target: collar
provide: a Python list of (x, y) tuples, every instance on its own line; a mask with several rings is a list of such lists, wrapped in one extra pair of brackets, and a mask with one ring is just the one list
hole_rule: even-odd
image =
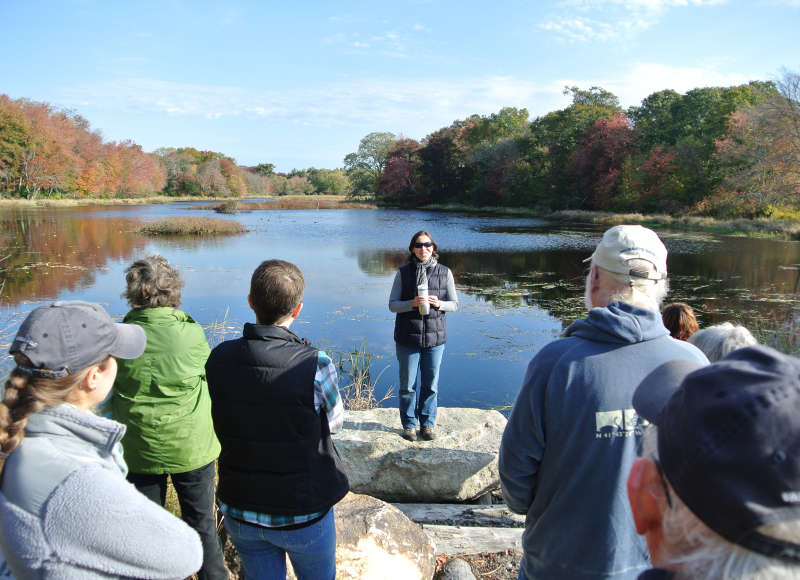
[(124, 425), (115, 421), (96, 415), (89, 411), (83, 411), (68, 403), (64, 403), (54, 407), (48, 407), (30, 416), (25, 428), (26, 434), (34, 436), (38, 434), (51, 434), (77, 437), (95, 447), (105, 454), (111, 454), (114, 447), (122, 438), (126, 430)]
[(274, 325), (268, 325), (249, 323), (245, 323), (243, 329), (243, 337), (246, 339), (258, 339), (263, 340), (272, 339), (276, 339), (308, 345), (309, 341), (298, 336), (286, 327)]

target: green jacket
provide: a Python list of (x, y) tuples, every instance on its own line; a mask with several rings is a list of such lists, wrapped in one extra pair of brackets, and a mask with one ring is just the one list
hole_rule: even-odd
[(147, 337), (146, 349), (139, 358), (131, 360), (118, 360), (118, 372), (111, 402), (112, 418), (128, 426), (122, 441), (124, 458), (131, 472), (157, 474), (186, 472), (206, 465), (218, 457), (221, 448), (214, 431), (210, 410), (211, 406), (204, 366), (210, 351), (203, 329), (187, 314), (169, 306), (130, 311), (122, 322), (141, 325)]

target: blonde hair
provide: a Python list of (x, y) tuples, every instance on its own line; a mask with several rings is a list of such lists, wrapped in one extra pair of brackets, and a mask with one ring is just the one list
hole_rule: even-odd
[[(0, 404), (0, 471), (2, 471), (6, 459), (21, 443), (29, 416), (48, 407), (56, 406), (68, 400), (72, 392), (77, 388), (87, 375), (90, 367), (61, 378), (47, 378), (31, 377), (21, 371), (19, 366), (31, 366), (31, 361), (22, 353), (14, 353), (14, 359), (18, 366), (13, 370), (5, 383), (3, 400)], [(106, 370), (110, 357), (97, 364), (101, 370)]]
[[(667, 507), (662, 514), (662, 529), (665, 546), (665, 566), (672, 570), (676, 579), (713, 578), (727, 580), (764, 580), (797, 578), (800, 573), (800, 566), (753, 552), (728, 541), (712, 530), (696, 517), (677, 495), (669, 482), (664, 480), (672, 500), (672, 508)], [(759, 527), (758, 532), (772, 537), (794, 541), (800, 536), (800, 520), (791, 520)], [(657, 458), (657, 427), (651, 425), (645, 432), (642, 444), (643, 457)]]

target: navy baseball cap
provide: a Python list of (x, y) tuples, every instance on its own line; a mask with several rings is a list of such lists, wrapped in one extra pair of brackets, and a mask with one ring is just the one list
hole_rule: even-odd
[(34, 377), (45, 378), (60, 378), (89, 367), (102, 361), (109, 355), (123, 359), (137, 358), (145, 351), (146, 339), (143, 329), (137, 325), (116, 323), (103, 308), (96, 304), (82, 301), (58, 301), (35, 308), (22, 323), (9, 350), (11, 354), (19, 352), (27, 356), (32, 366), (17, 366), (20, 371)]
[(696, 368), (687, 361), (671, 361), (657, 368), (641, 382), (634, 395), (633, 404), (638, 414), (658, 427), (658, 454), (665, 476), (684, 504), (708, 527), (729, 541), (757, 553), (800, 564), (800, 544), (771, 537), (756, 531), (762, 526), (800, 518), (800, 360), (764, 346), (753, 346), (736, 350), (716, 363)]

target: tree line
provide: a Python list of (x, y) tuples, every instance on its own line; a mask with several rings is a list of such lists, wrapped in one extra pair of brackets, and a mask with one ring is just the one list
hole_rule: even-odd
[(433, 132), (420, 141), (385, 133), (371, 133), (362, 139), (358, 150), (343, 159), (354, 186), (373, 192), (380, 203), (401, 206), (458, 203), (479, 206), (529, 207), (544, 210), (573, 209), (683, 213), (744, 217), (796, 215), (800, 202), (800, 75), (786, 71), (779, 82), (755, 81), (738, 86), (698, 88), (681, 94), (669, 89), (648, 95), (640, 105), (622, 110), (616, 96), (602, 88), (565, 87), (572, 103), (567, 107), (530, 120), (527, 110), (508, 107), (488, 116), (474, 115)]
[(0, 97), (0, 196), (34, 199), (40, 196), (63, 196), (93, 198), (127, 198), (154, 195), (231, 197), (236, 198), (249, 195), (326, 194), (347, 194), (351, 192), (350, 182), (344, 171), (312, 168), (292, 171), (288, 174), (276, 173), (273, 164), (262, 163), (252, 167), (238, 165), (234, 159), (222, 153), (191, 148), (161, 148), (151, 153), (144, 152), (140, 146), (129, 140), (118, 142), (104, 140), (99, 131), (93, 130), (85, 118), (71, 110), (59, 110), (49, 104), (25, 99), (12, 99), (3, 93)]
[(149, 154), (133, 141), (107, 141), (77, 112), (57, 109), (48, 104), (0, 95), (0, 196), (36, 198), (41, 195), (84, 197), (141, 197), (154, 194), (226, 197), (303, 194), (371, 195), (381, 204), (405, 207), (451, 203), (495, 207), (525, 207), (540, 210), (575, 209), (703, 214), (724, 217), (797, 216), (800, 211), (800, 75), (787, 70), (778, 82), (755, 81), (737, 86), (697, 88), (681, 94), (669, 89), (656, 92), (624, 111), (615, 95), (600, 87), (565, 87), (571, 105), (530, 120), (527, 109), (508, 107), (489, 115), (474, 115), (433, 132), (420, 141), (387, 132), (372, 132), (362, 139), (356, 151), (345, 156), (343, 169), (295, 169), (287, 174), (275, 172), (274, 164), (240, 165), (226, 154), (192, 148), (161, 148)]

